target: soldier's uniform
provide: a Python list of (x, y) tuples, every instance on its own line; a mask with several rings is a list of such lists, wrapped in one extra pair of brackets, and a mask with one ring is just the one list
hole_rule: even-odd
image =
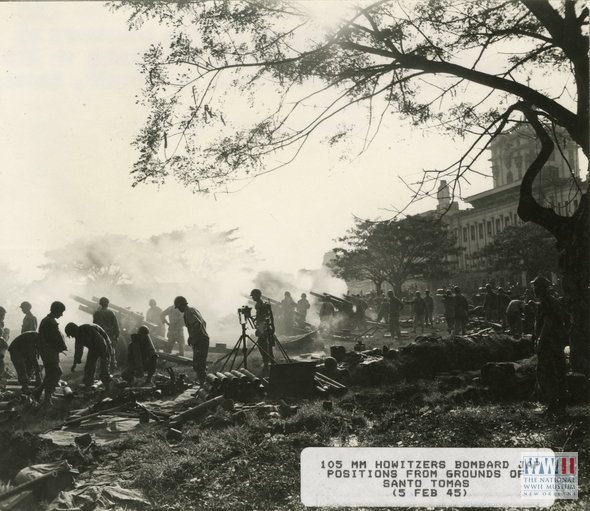
[(144, 376), (144, 371), (147, 372), (146, 383), (150, 383), (152, 377), (156, 370), (158, 356), (149, 334), (137, 334), (131, 334), (131, 341), (128, 345), (127, 361), (125, 366), (121, 373), (121, 377), (129, 383), (133, 382), (135, 378), (140, 378)]
[(204, 383), (206, 376), (206, 364), (210, 340), (206, 330), (206, 323), (198, 310), (193, 307), (187, 307), (184, 313), (184, 321), (189, 334), (188, 343), (192, 346), (193, 352), (193, 367), (201, 384)]
[(168, 343), (166, 347), (166, 353), (171, 353), (176, 343), (178, 343), (178, 351), (180, 356), (184, 356), (185, 352), (184, 321), (182, 313), (172, 305), (163, 311), (160, 316), (162, 323), (164, 323), (167, 316), (168, 318), (168, 331), (167, 335)]
[(111, 346), (110, 360), (111, 364), (110, 370), (113, 371), (117, 366), (116, 351), (120, 333), (119, 326), (115, 314), (107, 308), (102, 308), (96, 310), (93, 315), (93, 323), (100, 326), (107, 334), (110, 340)]
[(272, 349), (274, 342), (273, 333), (271, 329), (271, 313), (270, 304), (260, 301), (255, 304), (256, 316), (256, 333), (258, 346), (263, 362), (263, 367), (268, 367), (269, 362), (274, 358)]
[(39, 328), (39, 352), (44, 365), (45, 372), (45, 376), (40, 387), (32, 393), (38, 400), (42, 392), (45, 391), (45, 401), (49, 402), (50, 398), (58, 384), (63, 373), (60, 365), (59, 354), (68, 350), (56, 319), (49, 315), (41, 321)]
[(17, 373), (18, 381), (22, 386), (22, 390), (25, 394), (29, 392), (29, 383), (33, 374), (40, 380), (40, 371), (38, 362), (39, 350), (38, 340), (39, 334), (36, 332), (28, 331), (16, 337), (12, 342), (8, 348), (10, 355), (11, 361)]
[(104, 329), (98, 325), (92, 324), (84, 324), (79, 326), (75, 336), (75, 347), (74, 364), (80, 364), (82, 360), (84, 348), (88, 349), (83, 382), (88, 390), (94, 382), (94, 377), (98, 360), (100, 359), (100, 378), (108, 392), (110, 385), (111, 377), (108, 369), (112, 350), (110, 340)]

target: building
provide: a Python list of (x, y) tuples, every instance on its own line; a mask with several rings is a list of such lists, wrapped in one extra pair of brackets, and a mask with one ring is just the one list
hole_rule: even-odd
[[(460, 209), (457, 203), (451, 201), (448, 185), (442, 180), (437, 193), (438, 204), (436, 212), (443, 215), (452, 230), (456, 233), (458, 244), (465, 249), (458, 259), (459, 277), (454, 279), (453, 284), (459, 285), (467, 295), (474, 294), (487, 283), (505, 288), (527, 286), (526, 275), (503, 272), (491, 272), (483, 259), (472, 257), (506, 227), (523, 223), (517, 214), (522, 177), (539, 153), (540, 145), (532, 129), (526, 124), (497, 137), (490, 143), (493, 188), (465, 199), (472, 208)], [(554, 151), (535, 182), (533, 194), (541, 205), (552, 208), (560, 215), (569, 216), (578, 208), (581, 185), (577, 145), (563, 132), (559, 130)], [(429, 287), (443, 287), (448, 283), (432, 282)]]

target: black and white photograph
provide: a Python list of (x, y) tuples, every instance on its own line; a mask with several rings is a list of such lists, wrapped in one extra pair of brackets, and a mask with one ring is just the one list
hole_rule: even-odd
[(100, 2), (94, 1), (0, 1), (0, 365), (0, 511), (108, 510), (209, 511), (303, 511), (307, 509), (546, 509), (577, 511), (590, 507), (590, 401), (589, 4), (581, 0), (227, 0)]

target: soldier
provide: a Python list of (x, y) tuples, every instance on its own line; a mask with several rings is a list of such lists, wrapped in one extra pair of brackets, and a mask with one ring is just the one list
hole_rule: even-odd
[(269, 362), (274, 362), (273, 350), (272, 349), (275, 343), (274, 338), (274, 328), (272, 314), (272, 310), (270, 304), (264, 303), (261, 297), (262, 295), (260, 289), (253, 289), (250, 294), (251, 297), (255, 303), (256, 316), (255, 318), (257, 342), (258, 346), (263, 362), (263, 374), (268, 374), (269, 368)]
[(198, 310), (193, 307), (189, 307), (186, 298), (179, 296), (174, 299), (174, 306), (183, 314), (185, 324), (189, 333), (188, 340), (188, 344), (193, 348), (193, 367), (202, 386), (205, 382), (206, 374), (206, 365), (210, 339), (206, 330), (206, 323)]
[(566, 415), (565, 403), (567, 394), (566, 387), (566, 362), (564, 349), (567, 344), (567, 331), (563, 319), (562, 309), (558, 300), (549, 293), (550, 281), (542, 276), (537, 276), (532, 282), (535, 295), (539, 301), (535, 324), (535, 332), (537, 340), (537, 380), (540, 388), (549, 403), (545, 414), (560, 417)]
[(281, 302), (282, 314), (282, 319), (283, 327), (285, 335), (292, 335), (293, 333), (294, 312), (297, 306), (297, 305), (292, 298), (290, 292), (286, 291), (284, 294), (284, 298)]
[(332, 329), (335, 311), (334, 306), (331, 302), (328, 297), (324, 296), (319, 312), (320, 322), (319, 329), (323, 332), (331, 333)]
[(444, 309), (444, 315), (447, 325), (447, 333), (452, 334), (454, 327), (454, 317), (455, 313), (454, 306), (454, 298), (452, 294), (451, 290), (447, 290), (445, 295), (442, 298), (443, 305)]
[(160, 318), (163, 324), (168, 325), (168, 332), (167, 336), (168, 342), (165, 352), (170, 354), (176, 343), (178, 343), (178, 352), (180, 356), (184, 356), (185, 352), (184, 323), (184, 319), (182, 313), (172, 305), (160, 313)]
[[(7, 327), (6, 329), (4, 323), (6, 312), (6, 311), (4, 307), (0, 306), (0, 337), (4, 339), (5, 342), (9, 341), (10, 331)], [(0, 378), (2, 375), (2, 373), (0, 373)]]
[(152, 341), (149, 335), (149, 329), (145, 326), (140, 326), (137, 333), (131, 334), (131, 341), (128, 345), (127, 361), (125, 366), (121, 373), (121, 377), (131, 385), (135, 382), (136, 378), (140, 378), (144, 376), (144, 372), (147, 372), (145, 384), (150, 384), (153, 376), (156, 370), (158, 356)]
[(425, 325), (433, 327), (433, 317), (434, 301), (431, 295), (429, 290), (426, 290), (424, 300), (426, 304), (425, 319)]
[(100, 308), (95, 311), (93, 315), (93, 323), (99, 325), (107, 334), (111, 343), (111, 365), (110, 369), (112, 373), (117, 367), (117, 360), (119, 354), (116, 354), (120, 331), (116, 316), (108, 307), (110, 302), (107, 297), (101, 297), (99, 301)]
[(392, 340), (396, 337), (401, 341), (401, 331), (399, 322), (401, 310), (405, 307), (404, 303), (399, 299), (395, 295), (393, 290), (389, 290), (388, 293), (389, 302), (388, 303), (388, 317), (389, 329)]
[(510, 335), (517, 337), (521, 337), (523, 333), (523, 326), (522, 315), (525, 311), (525, 306), (523, 300), (515, 299), (510, 301), (506, 309), (507, 322), (510, 329)]
[(1, 330), (0, 333), (0, 379), (1, 381), (4, 377), (5, 365), (5, 358), (6, 352), (8, 349), (8, 344), (6, 340), (4, 338), (4, 334)]
[(497, 320), (497, 309), (498, 305), (497, 296), (493, 290), (491, 284), (486, 284), (486, 294), (484, 298), (483, 309), (484, 307), (485, 316), (487, 321), (492, 322)]
[(461, 292), (460, 288), (457, 285), (454, 289), (455, 294), (454, 299), (454, 328), (453, 333), (456, 335), (460, 334), (465, 335), (467, 331), (467, 326), (469, 314), (469, 305), (466, 297)]
[(149, 299), (149, 308), (146, 313), (145, 317), (145, 321), (153, 324), (157, 327), (153, 330), (153, 334), (157, 336), (164, 337), (164, 324), (161, 318), (162, 310), (161, 308), (157, 306), (157, 303), (155, 299)]
[(68, 323), (65, 328), (65, 332), (68, 337), (75, 339), (75, 351), (73, 364), (71, 368), (71, 372), (75, 372), (76, 366), (81, 363), (85, 346), (88, 350), (84, 373), (83, 382), (87, 391), (93, 385), (97, 362), (100, 358), (100, 378), (105, 388), (106, 393), (110, 391), (111, 376), (108, 369), (111, 356), (111, 345), (109, 337), (104, 330), (99, 325), (93, 324), (84, 324), (79, 326), (74, 323)]
[(38, 326), (37, 319), (31, 312), (32, 306), (29, 301), (25, 301), (21, 303), (20, 307), (24, 315), (23, 321), (21, 329), (21, 333), (32, 331), (36, 331)]
[(32, 375), (35, 374), (37, 382), (41, 382), (40, 370), (38, 362), (39, 352), (38, 333), (33, 331), (28, 331), (21, 334), (14, 339), (8, 348), (10, 355), (11, 361), (17, 373), (18, 381), (21, 385), (22, 394), (29, 394), (30, 390), (29, 385)]
[(50, 312), (41, 322), (39, 326), (39, 350), (45, 371), (45, 376), (40, 386), (32, 392), (32, 396), (39, 401), (44, 391), (44, 406), (51, 406), (51, 397), (57, 386), (62, 374), (62, 370), (60, 365), (59, 354), (68, 350), (56, 320), (63, 316), (66, 308), (62, 302), (56, 301), (50, 305)]
[(426, 311), (426, 304), (425, 300), (421, 297), (421, 293), (419, 291), (415, 291), (415, 299), (409, 302), (404, 301), (403, 303), (407, 305), (412, 305), (414, 309), (413, 324), (413, 333), (416, 333), (416, 327), (420, 325), (422, 334), (424, 331), (424, 318)]
[(499, 287), (497, 291), (497, 304), (498, 318), (502, 323), (503, 328), (506, 328), (508, 324), (507, 315), (507, 308), (511, 300), (510, 295), (506, 294), (503, 288)]
[(303, 322), (307, 321), (306, 320), (307, 311), (309, 310), (310, 306), (306, 293), (302, 293), (301, 295), (301, 299), (297, 302), (297, 311), (299, 312)]

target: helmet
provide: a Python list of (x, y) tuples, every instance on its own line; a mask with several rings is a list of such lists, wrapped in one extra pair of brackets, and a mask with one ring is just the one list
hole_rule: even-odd
[(0, 314), (6, 314), (6, 309), (4, 307), (0, 306)]
[(337, 368), (337, 362), (335, 358), (331, 357), (327, 357), (324, 362), (324, 367), (329, 370), (332, 370)]
[(23, 301), (20, 306), (21, 309), (31, 309), (32, 307), (31, 303), (27, 301)]
[(530, 283), (534, 285), (537, 284), (542, 287), (547, 288), (551, 286), (551, 282), (549, 280), (542, 276), (538, 276)]
[(104, 306), (108, 306), (110, 302), (109, 303), (109, 299), (105, 297), (101, 297), (99, 301), (99, 304), (104, 307)]
[(138, 329), (137, 333), (140, 335), (149, 335), (149, 329), (145, 326), (140, 326)]
[(454, 289), (454, 291), (456, 294), (461, 292), (461, 291), (459, 286), (455, 286)]
[(302, 293), (301, 296), (301, 298), (306, 298), (307, 294), (306, 296), (306, 293)]
[(291, 295), (289, 291), (286, 291), (284, 294), (285, 297), (290, 297)]
[(491, 283), (490, 285), (489, 283), (485, 285), (485, 288), (489, 290), (493, 289), (492, 288)]
[(252, 298), (257, 297), (261, 297), (262, 294), (260, 290), (258, 289), (253, 289), (250, 294), (250, 295)]
[(505, 290), (501, 287), (499, 287), (497, 291), (503, 293), (504, 291)]
[(65, 305), (61, 302), (57, 301), (55, 301), (51, 304), (50, 308), (50, 312), (61, 312), (63, 313), (66, 309)]
[(152, 306), (158, 305), (157, 304), (155, 299), (150, 299), (149, 301), (149, 305)]
[(447, 290), (446, 293), (446, 295), (452, 295), (452, 294), (451, 290)]
[(65, 332), (68, 337), (74, 337), (78, 330), (78, 325), (72, 322), (71, 322), (67, 324), (65, 328)]
[(178, 308), (178, 306), (184, 304), (188, 304), (187, 299), (182, 296), (177, 296), (174, 300), (174, 304), (175, 308)]

